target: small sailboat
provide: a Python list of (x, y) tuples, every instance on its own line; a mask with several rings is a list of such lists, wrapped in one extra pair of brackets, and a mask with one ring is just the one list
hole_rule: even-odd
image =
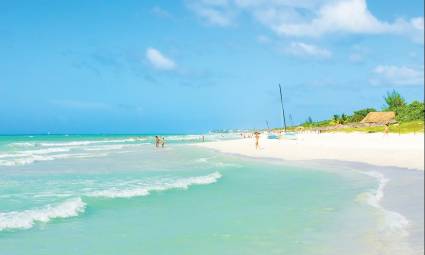
[(296, 133), (294, 132), (288, 132), (287, 129), (286, 123), (285, 112), (283, 104), (283, 100), (282, 89), (281, 85), (279, 83), (280, 98), (281, 102), (282, 118), (283, 123), (284, 131), (279, 133), (280, 134), (274, 133), (269, 131), (268, 137), (266, 138), (271, 139), (281, 139), (296, 140), (297, 138)]
[(280, 139), (280, 136), (276, 134), (272, 133), (269, 133), (267, 137), (269, 139)]
[(267, 133), (267, 139), (278, 139), (280, 138), (279, 135), (278, 135), (274, 133), (273, 132), (270, 128), (267, 120), (266, 119)]
[(282, 134), (281, 137), (282, 139), (293, 140), (297, 140), (297, 134), (294, 132), (286, 132)]

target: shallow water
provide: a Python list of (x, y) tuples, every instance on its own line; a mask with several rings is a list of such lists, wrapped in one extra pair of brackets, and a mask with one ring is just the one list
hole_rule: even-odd
[[(282, 163), (248, 159), (224, 155), (186, 145), (187, 142), (199, 141), (199, 136), (168, 136), (166, 148), (155, 148), (151, 143), (152, 137), (103, 136), (89, 137), (7, 137), (0, 140), (0, 254), (206, 254), (395, 254), (409, 250), (403, 242), (401, 229), (394, 228), (394, 236), (382, 235), (382, 228), (401, 220), (383, 221), (389, 214), (379, 204), (382, 181), (376, 174), (360, 174), (354, 171), (337, 171), (289, 166)], [(206, 140), (229, 139), (236, 136), (210, 135)], [(388, 249), (382, 245), (395, 240), (401, 244)]]

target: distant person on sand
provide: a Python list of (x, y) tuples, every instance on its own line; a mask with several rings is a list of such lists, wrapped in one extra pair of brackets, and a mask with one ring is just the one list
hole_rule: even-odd
[(259, 145), (260, 133), (258, 132), (253, 133), (255, 134), (256, 144), (256, 149), (259, 149)]
[(384, 133), (384, 135), (388, 135), (389, 131), (389, 124), (387, 124), (389, 123), (385, 124)]
[(161, 141), (161, 145), (163, 149), (165, 145), (165, 137), (162, 137)]

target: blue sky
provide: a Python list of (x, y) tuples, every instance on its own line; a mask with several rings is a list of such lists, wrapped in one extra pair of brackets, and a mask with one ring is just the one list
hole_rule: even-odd
[(417, 0), (406, 1), (324, 0), (257, 0), (95, 1), (46, 1), (0, 1), (0, 134), (35, 133), (189, 133), (225, 128), (264, 128), (267, 119), (272, 127), (281, 125), (278, 83), (284, 85), (284, 97), (288, 122), (294, 124), (304, 121), (310, 116), (315, 120), (325, 119), (336, 113), (350, 113), (354, 110), (366, 107), (382, 108), (384, 92), (394, 89), (400, 91), (408, 101), (424, 99), (424, 2)]

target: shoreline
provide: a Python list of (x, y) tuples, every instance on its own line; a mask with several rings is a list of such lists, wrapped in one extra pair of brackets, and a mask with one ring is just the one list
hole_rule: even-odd
[[(202, 144), (192, 144), (194, 146), (211, 150), (233, 156), (252, 159), (278, 162), (288, 165), (319, 168), (324, 170), (327, 169), (334, 172), (351, 171), (366, 175), (376, 180), (377, 184), (376, 190), (369, 191), (367, 204), (381, 214), (384, 227), (380, 230), (383, 238), (396, 238), (398, 242), (388, 242), (393, 250), (403, 249), (408, 251), (399, 254), (423, 254), (424, 250), (424, 245), (423, 241), (424, 235), (424, 219), (423, 215), (424, 207), (424, 173), (423, 168), (403, 167), (405, 161), (401, 160), (400, 164), (386, 165), (372, 164), (365, 159), (363, 162), (346, 160), (340, 157), (336, 159), (305, 157), (301, 159), (296, 159), (286, 158), (282, 156), (278, 157), (272, 153), (264, 153), (264, 151), (269, 152), (266, 146), (280, 141), (272, 139), (272, 143), (265, 143), (263, 138), (263, 151), (255, 155), (249, 150), (240, 149), (238, 152), (236, 144), (255, 147), (253, 139), (240, 139), (242, 140), (230, 141), (211, 142)], [(373, 240), (379, 243), (384, 240)], [(423, 136), (417, 139), (423, 139)], [(417, 161), (414, 164), (419, 165)], [(225, 148), (227, 144), (229, 147)]]
[(296, 140), (292, 140), (284, 139), (280, 140), (274, 139), (267, 139), (263, 134), (260, 140), (260, 149), (255, 150), (255, 140), (251, 138), (193, 144), (196, 146), (212, 149), (224, 153), (235, 154), (257, 158), (272, 158), (290, 161), (321, 160), (336, 160), (363, 163), (380, 166), (396, 167), (424, 171), (424, 134), (407, 134), (397, 135), (391, 134), (387, 135), (379, 134), (351, 133), (328, 133), (324, 134), (299, 134)]

